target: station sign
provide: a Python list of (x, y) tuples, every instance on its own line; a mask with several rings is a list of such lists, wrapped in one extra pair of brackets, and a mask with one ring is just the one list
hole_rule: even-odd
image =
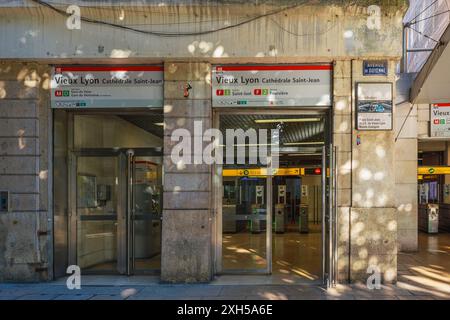
[(368, 131), (388, 131), (393, 130), (393, 87), (392, 83), (357, 83), (357, 130)]
[(445, 167), (439, 166), (437, 167), (419, 167), (418, 170), (418, 175), (450, 175), (450, 167)]
[(430, 137), (442, 138), (446, 138), (450, 137), (450, 103), (441, 103), (439, 104), (435, 104), (431, 105), (430, 126)]
[(238, 108), (253, 107), (310, 107), (319, 106), (328, 107), (332, 105), (331, 85), (332, 81), (332, 65), (244, 65), (232, 66), (228, 65), (214, 66), (212, 73), (212, 97), (213, 107), (234, 107)]
[(162, 66), (57, 66), (53, 68), (51, 83), (51, 108), (77, 109), (110, 108), (163, 108), (163, 87), (164, 75)]
[[(265, 168), (256, 168), (250, 169), (224, 169), (222, 173), (223, 177), (264, 177), (268, 176), (269, 169)], [(305, 168), (279, 168), (272, 170), (272, 176), (305, 176)]]

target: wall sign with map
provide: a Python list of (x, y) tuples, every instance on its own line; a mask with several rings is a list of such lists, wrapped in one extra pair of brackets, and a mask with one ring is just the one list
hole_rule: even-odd
[(357, 130), (366, 131), (389, 131), (393, 130), (393, 87), (392, 83), (357, 83), (357, 106), (356, 104), (357, 111)]

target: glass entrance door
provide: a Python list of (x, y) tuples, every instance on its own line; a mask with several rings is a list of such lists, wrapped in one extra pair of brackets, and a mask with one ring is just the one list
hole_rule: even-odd
[(250, 176), (246, 174), (246, 170), (224, 169), (223, 186), (222, 215), (222, 271), (228, 273), (270, 273), (270, 266), (271, 262), (270, 253), (271, 215), (271, 198), (268, 197), (269, 179), (265, 176), (258, 175)]
[(129, 211), (129, 241), (130, 273), (140, 273), (153, 272), (160, 270), (161, 252), (162, 210), (162, 168), (161, 157), (149, 156), (136, 156), (131, 149), (128, 153), (130, 167), (129, 192), (130, 190), (131, 208)]
[(123, 260), (124, 253), (123, 242), (123, 232), (125, 225), (124, 213), (120, 196), (120, 185), (124, 182), (120, 172), (120, 156), (75, 156), (76, 164), (75, 172), (76, 198), (75, 204), (76, 210), (76, 230), (76, 246), (76, 264), (84, 271), (94, 272), (99, 271), (124, 273), (124, 267), (119, 261)]
[[(262, 273), (271, 274), (273, 278), (292, 283), (316, 284), (322, 280), (326, 283), (333, 282), (335, 277), (336, 256), (334, 248), (336, 247), (335, 162), (333, 148), (330, 147), (329, 114), (325, 112), (280, 110), (276, 115), (266, 112), (235, 111), (231, 112), (220, 111), (215, 118), (215, 126), (219, 128), (223, 135), (224, 159), (223, 164), (215, 166), (213, 180), (215, 186), (213, 200), (216, 205), (216, 274), (240, 273)], [(246, 135), (243, 139), (229, 141), (230, 134), (227, 130), (240, 130)], [(265, 161), (251, 162), (250, 155), (255, 154), (267, 155), (272, 161)], [(252, 132), (266, 133), (267, 140), (250, 136)], [(229, 163), (228, 150), (234, 150), (235, 162)], [(237, 163), (236, 154), (241, 154), (245, 159), (245, 164)], [(276, 155), (278, 162), (273, 161)]]
[(72, 185), (76, 195), (72, 200), (73, 216), (70, 231), (73, 235), (71, 239), (72, 262), (80, 267), (83, 273), (115, 273), (131, 275), (137, 273), (154, 273), (160, 270), (162, 208), (162, 158), (159, 151), (154, 149), (139, 149), (95, 150), (91, 149), (77, 152), (73, 154)]

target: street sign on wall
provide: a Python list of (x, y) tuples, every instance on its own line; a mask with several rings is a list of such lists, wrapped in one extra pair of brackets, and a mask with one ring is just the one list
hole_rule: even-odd
[(357, 130), (372, 131), (389, 131), (393, 129), (393, 87), (392, 83), (357, 83)]
[(331, 98), (332, 66), (328, 65), (241, 65), (237, 66), (214, 66), (212, 74), (212, 87), (213, 107), (273, 107), (332, 106)]
[(363, 62), (363, 75), (366, 76), (387, 76), (388, 74), (388, 64), (387, 60), (378, 61), (376, 60), (367, 60)]
[(53, 68), (51, 86), (51, 104), (52, 108), (84, 109), (85, 108), (136, 108), (163, 107), (163, 80), (164, 78), (162, 66), (58, 66)]
[(439, 104), (435, 104), (431, 105), (430, 126), (430, 136), (433, 137), (447, 138), (450, 137), (450, 103), (441, 103)]

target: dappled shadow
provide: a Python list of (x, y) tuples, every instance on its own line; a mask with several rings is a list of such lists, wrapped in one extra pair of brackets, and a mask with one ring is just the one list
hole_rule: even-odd
[(420, 233), (419, 236), (419, 251), (416, 253), (400, 253), (398, 257), (399, 270), (398, 273), (398, 282), (397, 286), (410, 291), (417, 295), (431, 295), (443, 298), (450, 298), (450, 251), (449, 247), (450, 241), (450, 234), (441, 234), (437, 236), (432, 236)]

